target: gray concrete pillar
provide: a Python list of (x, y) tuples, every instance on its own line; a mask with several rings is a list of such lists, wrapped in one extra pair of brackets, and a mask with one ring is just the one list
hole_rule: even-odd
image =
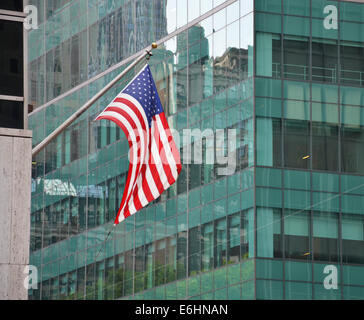
[(23, 272), (25, 268), (29, 263), (30, 221), (31, 189), (31, 165), (32, 135), (31, 131), (26, 130), (10, 129), (0, 128), (0, 300), (27, 300), (28, 293), (24, 283), (27, 275)]

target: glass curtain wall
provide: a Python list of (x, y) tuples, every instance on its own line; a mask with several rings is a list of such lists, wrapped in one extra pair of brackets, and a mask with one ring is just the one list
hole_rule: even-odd
[[(255, 80), (256, 146), (257, 264), (257, 299), (328, 299), (357, 298), (363, 295), (363, 283), (353, 274), (362, 270), (361, 254), (355, 254), (348, 247), (352, 240), (352, 250), (360, 247), (362, 218), (362, 170), (359, 158), (362, 153), (361, 143), (363, 96), (361, 49), (363, 41), (359, 31), (362, 27), (364, 4), (344, 1), (273, 1), (259, 0), (255, 2), (256, 76)], [(324, 288), (325, 268), (328, 264), (338, 268), (338, 289), (329, 291)]]
[[(90, 122), (135, 74), (131, 72), (39, 156), (33, 169), (31, 261), (41, 269), (40, 290), (30, 290), (30, 299), (47, 299), (42, 286), (60, 293), (51, 299), (119, 299), (129, 297), (182, 299), (194, 297), (209, 297), (226, 299), (228, 295), (240, 298), (254, 296), (252, 259), (255, 255), (254, 235), (253, 184), (254, 146), (253, 93), (253, 2), (237, 1), (216, 12), (210, 10), (226, 2), (220, 1), (196, 1), (168, 1), (166, 6), (157, 7), (158, 1), (140, 4), (136, 1), (127, 3), (120, 9), (116, 8), (104, 19), (113, 19), (113, 13), (131, 6), (133, 10), (142, 10), (148, 22), (157, 12), (156, 30), (162, 30), (158, 38), (172, 31), (204, 13), (210, 12), (206, 18), (161, 44), (149, 62), (170, 126), (178, 131), (181, 138), (184, 129), (216, 130), (223, 129), (227, 140), (227, 129), (236, 129), (236, 169), (232, 176), (220, 176), (218, 170), (227, 166), (203, 161), (203, 164), (185, 164), (177, 183), (149, 206), (117, 227), (106, 243), (105, 237), (112, 223), (124, 189), (128, 165), (128, 143), (118, 128), (108, 122), (94, 123)], [(127, 56), (107, 59), (110, 48), (99, 48), (97, 37), (109, 33), (110, 21), (105, 22), (101, 19), (83, 35), (76, 35), (51, 49), (39, 59), (48, 59), (49, 68), (45, 75), (51, 83), (50, 88), (60, 88), (58, 92), (44, 90), (50, 94), (43, 102), (50, 100), (87, 78), (82, 78), (83, 70), (94, 75)], [(34, 142), (49, 132), (121, 71), (122, 67), (36, 111), (30, 116), (36, 135)], [(202, 142), (202, 159), (210, 157), (209, 150), (216, 145), (216, 138), (206, 135)], [(84, 66), (84, 52), (89, 52), (88, 65)], [(54, 12), (66, 12), (68, 3)], [(107, 45), (119, 47), (112, 38)], [(123, 14), (121, 25), (129, 26)], [(170, 13), (177, 10), (178, 15), (173, 20)], [(244, 276), (240, 278), (240, 268), (244, 267)], [(235, 290), (227, 288), (233, 282)], [(134, 50), (131, 42), (128, 49)], [(91, 61), (95, 57), (101, 61)], [(69, 71), (67, 78), (64, 69)]]

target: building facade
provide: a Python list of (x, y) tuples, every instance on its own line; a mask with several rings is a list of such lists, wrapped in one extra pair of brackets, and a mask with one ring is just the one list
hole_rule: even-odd
[[(184, 164), (178, 182), (153, 203), (116, 227), (107, 241), (106, 236), (112, 225), (121, 199), (128, 168), (128, 143), (118, 127), (105, 121), (98, 123), (91, 122), (109, 103), (142, 66), (137, 67), (33, 160), (30, 263), (39, 269), (38, 286), (29, 291), (29, 299), (347, 299), (364, 298), (364, 167), (361, 160), (364, 153), (364, 35), (364, 5), (361, 1), (291, 0), (81, 0), (47, 1), (32, 0), (39, 13), (39, 29), (29, 31), (29, 100), (34, 109), (28, 122), (33, 132), (33, 147), (37, 144), (138, 56), (153, 40), (161, 44), (149, 62), (170, 126), (183, 135), (184, 129), (217, 130), (235, 129), (237, 136), (235, 173), (227, 176), (219, 175), (221, 164)], [(207, 139), (202, 146), (202, 158), (208, 156)]]

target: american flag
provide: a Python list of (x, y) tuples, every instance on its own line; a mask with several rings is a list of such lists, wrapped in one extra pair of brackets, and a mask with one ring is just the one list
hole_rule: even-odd
[(177, 149), (166, 118), (149, 66), (147, 64), (95, 120), (107, 119), (114, 122), (124, 131), (129, 143), (129, 170), (122, 199), (115, 222), (117, 224), (138, 211), (157, 198), (176, 181), (182, 169), (179, 152)]

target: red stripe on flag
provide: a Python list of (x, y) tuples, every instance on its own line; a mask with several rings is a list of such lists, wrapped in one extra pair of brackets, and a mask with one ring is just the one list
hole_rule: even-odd
[[(133, 166), (133, 159), (131, 159), (131, 162), (129, 166), (128, 175), (125, 188), (124, 191), (123, 197), (115, 220), (115, 223), (119, 223), (119, 216), (121, 213), (122, 208), (124, 207), (125, 203), (129, 203), (128, 202), (132, 193), (129, 194), (129, 197), (127, 192), (129, 188), (131, 181), (132, 172)], [(129, 132), (122, 122), (120, 121), (116, 118), (112, 116), (108, 115), (101, 115), (101, 116), (97, 118), (97, 120), (106, 119), (114, 122), (122, 129), (124, 133), (127, 137), (129, 145), (129, 150), (133, 147), (130, 139), (130, 135)], [(138, 162), (137, 169), (136, 168), (134, 181), (132, 182), (132, 186), (134, 186), (136, 180), (139, 173), (139, 169), (141, 164), (139, 160)], [(132, 120), (129, 115), (127, 115), (131, 120), (133, 122), (128, 121), (132, 127), (136, 125), (135, 124), (133, 120)], [(125, 209), (123, 214), (126, 219), (125, 213)], [(130, 155), (132, 158), (132, 153)]]
[[(108, 112), (107, 111), (115, 112), (119, 114), (127, 120), (133, 129), (136, 136), (136, 139), (139, 147), (140, 145), (140, 140), (138, 127), (135, 123), (134, 121), (128, 113), (124, 110), (118, 107), (109, 107), (104, 111)], [(147, 151), (147, 133), (145, 130), (145, 126), (142, 122), (141, 125), (144, 126), (143, 130), (141, 130), (144, 138), (144, 156), (146, 155)], [(137, 160), (138, 165), (140, 165), (144, 159), (140, 159), (138, 158)], [(138, 152), (138, 157), (141, 155)], [(140, 149), (138, 146), (138, 151)]]
[(145, 195), (148, 202), (152, 202), (154, 199), (154, 198), (150, 190), (150, 188), (148, 182), (146, 178), (146, 173), (147, 165), (145, 164), (144, 163), (141, 171), (142, 179), (142, 185), (143, 191)]
[(153, 157), (151, 153), (151, 159), (150, 157), (149, 164), (150, 170), (152, 177), (153, 178), (157, 188), (159, 192), (159, 194), (162, 194), (164, 190), (164, 187), (161, 181), (159, 173), (155, 164), (154, 158)]
[[(112, 121), (116, 123), (122, 130), (127, 137), (128, 138), (129, 148), (131, 148), (132, 144), (129, 138), (129, 133), (124, 124), (115, 118), (111, 116), (105, 116), (100, 115), (96, 120), (100, 120), (104, 119)], [(121, 210), (125, 202), (127, 194), (124, 192), (119, 209), (118, 210), (117, 215), (115, 220), (115, 224), (119, 224), (119, 216), (121, 212)], [(131, 178), (132, 170), (132, 165), (130, 164), (129, 166), (128, 175), (126, 183), (125, 188), (124, 190), (128, 190)]]

